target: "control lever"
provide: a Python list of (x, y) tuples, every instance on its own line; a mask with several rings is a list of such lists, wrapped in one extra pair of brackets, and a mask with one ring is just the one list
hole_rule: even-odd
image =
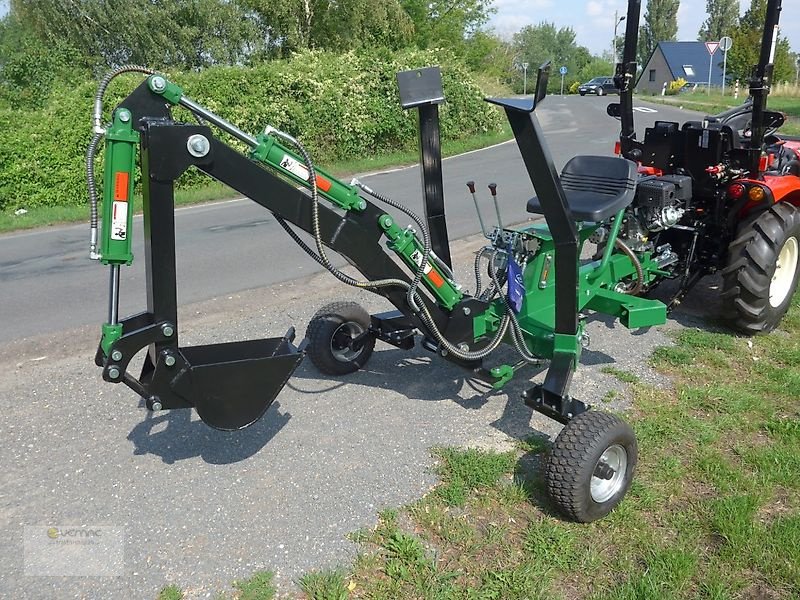
[(501, 233), (504, 228), (502, 222), (500, 214), (499, 205), (497, 199), (497, 183), (489, 183), (488, 187), (492, 196), (496, 212), (498, 224)]
[(475, 181), (467, 181), (466, 184), (472, 196), (475, 207), (480, 225), (484, 237), (488, 237), (479, 207), (475, 191)]

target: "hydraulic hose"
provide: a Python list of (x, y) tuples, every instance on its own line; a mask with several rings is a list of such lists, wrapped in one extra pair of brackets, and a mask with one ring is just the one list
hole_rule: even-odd
[(94, 173), (94, 161), (98, 145), (106, 132), (102, 124), (102, 109), (104, 95), (112, 80), (121, 74), (129, 72), (137, 72), (150, 75), (155, 72), (151, 69), (137, 65), (124, 65), (107, 73), (100, 82), (94, 98), (93, 115), (92, 119), (93, 127), (93, 136), (86, 153), (86, 167), (89, 203), (91, 211), (90, 218), (90, 259), (95, 260), (100, 258), (97, 252), (98, 224), (97, 195)]
[(617, 237), (615, 242), (618, 248), (624, 252), (631, 261), (636, 271), (637, 279), (635, 284), (630, 288), (625, 289), (624, 293), (628, 295), (635, 295), (639, 293), (643, 286), (643, 280), (644, 276), (641, 263), (636, 255), (629, 246)]
[(119, 67), (107, 73), (100, 82), (94, 98), (93, 123), (95, 132), (104, 133), (102, 126), (102, 101), (107, 88), (113, 79), (122, 74), (128, 72), (137, 72), (149, 75), (155, 74), (155, 71), (146, 67), (138, 65), (128, 64)]
[(482, 289), (481, 261), (484, 255), (487, 251), (487, 247), (482, 247), (476, 254), (474, 264), (474, 272), (475, 276), (476, 288), (474, 293), (475, 297), (480, 297)]
[[(298, 149), (309, 172), (308, 182), (310, 187), (312, 203), (312, 231), (317, 251), (315, 260), (339, 280), (351, 286), (364, 289), (370, 289), (391, 286), (397, 286), (406, 287), (408, 283), (398, 279), (386, 279), (370, 281), (359, 281), (343, 273), (332, 264), (328, 258), (322, 242), (319, 217), (319, 197), (316, 176), (316, 171), (310, 156), (304, 146), (295, 138), (289, 134), (268, 126), (264, 133), (278, 136)], [(309, 247), (302, 243), (301, 248), (305, 249)], [(297, 241), (299, 237), (291, 236)], [(284, 229), (288, 225), (283, 222)]]
[[(524, 343), (524, 336), (515, 314), (511, 307), (507, 296), (503, 296), (503, 301), (505, 308), (505, 314), (509, 316), (510, 320), (513, 344), (518, 353), (525, 362), (535, 364), (541, 364), (542, 360), (530, 353)], [(498, 250), (496, 250), (491, 254), (490, 265), (490, 274), (496, 290), (502, 288), (497, 276), (497, 271), (494, 267), (494, 257)]]
[(397, 286), (406, 289), (410, 306), (444, 350), (462, 360), (471, 361), (483, 359), (499, 346), (507, 330), (510, 318), (507, 312), (503, 317), (499, 329), (487, 346), (477, 351), (465, 351), (448, 341), (439, 329), (416, 290), (430, 251), (430, 240), (427, 229), (421, 219), (409, 209), (401, 204), (374, 192), (359, 182), (354, 184), (380, 201), (394, 207), (408, 215), (419, 227), (422, 233), (425, 250), (422, 263), (417, 270), (413, 284), (394, 278), (370, 281), (359, 281), (343, 273), (334, 266), (327, 257), (321, 238), (318, 207), (319, 198), (316, 180), (316, 173), (310, 156), (302, 144), (290, 134), (268, 127), (265, 133), (277, 135), (298, 149), (309, 172), (309, 184), (312, 200), (312, 231), (317, 251), (316, 253), (306, 244), (299, 237), (282, 218), (278, 218), (278, 222), (296, 243), (317, 262), (343, 283), (358, 288), (372, 290), (382, 287)]
[(421, 309), (416, 303), (415, 298), (417, 288), (421, 280), (424, 267), (428, 262), (431, 252), (431, 245), (429, 233), (427, 228), (419, 217), (408, 208), (376, 192), (356, 179), (352, 182), (358, 187), (368, 194), (382, 202), (400, 210), (412, 218), (420, 229), (423, 239), (423, 255), (418, 269), (416, 269), (414, 278), (407, 292), (407, 300), (412, 308), (417, 312)]
[(94, 160), (97, 148), (100, 142), (103, 138), (103, 133), (95, 131), (88, 147), (85, 160), (90, 207), (90, 259), (97, 260), (101, 257), (97, 254), (98, 230), (98, 214), (96, 190), (96, 186), (94, 174)]

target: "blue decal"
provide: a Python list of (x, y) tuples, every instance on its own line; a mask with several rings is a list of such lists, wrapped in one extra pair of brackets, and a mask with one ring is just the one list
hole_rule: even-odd
[(507, 271), (508, 287), (508, 300), (513, 311), (518, 314), (521, 310), (525, 291), (524, 283), (521, 268), (515, 260), (513, 256), (509, 255)]

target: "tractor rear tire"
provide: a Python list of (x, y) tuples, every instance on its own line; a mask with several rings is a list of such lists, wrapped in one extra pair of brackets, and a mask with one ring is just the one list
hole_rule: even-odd
[(772, 332), (789, 309), (800, 278), (800, 210), (787, 203), (778, 203), (755, 218), (744, 222), (740, 227), (736, 238), (729, 246), (728, 264), (723, 271), (723, 289), (722, 296), (728, 304), (728, 312), (734, 328), (747, 335)]
[(637, 462), (638, 452), (635, 434), (627, 423), (618, 417), (609, 413), (591, 410), (578, 415), (568, 422), (556, 439), (549, 455), (545, 470), (545, 480), (548, 494), (559, 510), (569, 518), (579, 522), (590, 522), (605, 516), (619, 504), (630, 487)]
[(358, 303), (347, 301), (331, 303), (318, 310), (309, 323), (305, 336), (309, 341), (307, 353), (312, 362), (322, 373), (330, 375), (343, 375), (357, 371), (364, 366), (373, 353), (376, 338), (370, 334), (363, 339), (363, 344), (357, 351), (349, 345), (352, 340), (369, 330), (371, 320), (369, 315)]

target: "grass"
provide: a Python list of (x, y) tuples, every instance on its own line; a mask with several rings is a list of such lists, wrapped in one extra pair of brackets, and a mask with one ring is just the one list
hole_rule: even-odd
[(633, 384), (639, 382), (639, 377), (632, 373), (613, 367), (604, 367), (600, 369), (602, 373), (608, 374), (614, 377), (618, 380), (623, 383)]
[(275, 592), (275, 588), (272, 581), (274, 576), (272, 572), (268, 571), (259, 571), (247, 579), (234, 582), (233, 586), (237, 591), (235, 598), (238, 600), (271, 600), (274, 596)]
[[(732, 599), (739, 598), (787, 599), (800, 597), (800, 346), (800, 294), (779, 329), (769, 336), (746, 339), (726, 333), (689, 329), (676, 333), (674, 345), (655, 350), (650, 364), (673, 379), (673, 389), (653, 388), (626, 371), (610, 368), (604, 371), (630, 386), (635, 408), (627, 417), (637, 434), (641, 454), (637, 476), (625, 501), (606, 518), (586, 526), (561, 520), (545, 496), (539, 471), (528, 466), (542, 459), (549, 446), (547, 439), (536, 435), (520, 441), (516, 451), (502, 453), (473, 449), (438, 448), (433, 451), (441, 482), (429, 495), (405, 507), (380, 511), (377, 528), (351, 536), (362, 550), (350, 569), (307, 574), (297, 582), (305, 597), (318, 600), (423, 598), (437, 600), (580, 598), (590, 600)], [(158, 600), (180, 598), (177, 588), (164, 589)]]
[[(715, 90), (710, 94), (703, 90), (671, 96), (641, 96), (642, 100), (672, 105), (677, 105), (683, 108), (711, 114), (716, 114), (743, 103), (747, 97), (747, 87), (740, 89), (739, 99), (734, 99), (732, 90), (727, 91), (725, 96)], [(788, 135), (800, 135), (800, 88), (791, 85), (779, 84), (774, 87), (768, 98), (768, 109), (784, 112), (787, 116), (786, 122), (779, 131)]]
[(547, 446), (539, 436), (522, 441), (516, 454), (450, 449), (436, 450), (442, 482), (430, 495), (394, 514), (361, 540), (363, 551), (350, 574), (358, 592), (353, 598), (575, 598), (600, 599), (727, 598), (800, 598), (800, 366), (800, 295), (779, 330), (769, 336), (746, 339), (723, 333), (687, 329), (676, 335), (675, 345), (655, 352), (651, 364), (674, 379), (674, 390), (655, 389), (623, 371), (606, 371), (631, 386), (636, 411), (629, 417), (640, 442), (640, 469), (629, 496), (607, 519), (583, 526), (561, 520), (547, 501), (538, 472), (529, 472), (520, 456), (542, 456)]
[[(32, 207), (24, 214), (18, 215), (8, 211), (0, 211), (0, 233), (83, 221), (89, 222), (89, 205), (75, 206)], [(417, 151), (403, 151), (371, 157), (365, 157), (324, 165), (326, 170), (337, 177), (347, 179), (354, 174), (365, 173), (392, 167), (410, 165), (418, 162), (419, 158)], [(482, 148), (511, 139), (512, 135), (509, 125), (505, 124), (501, 130), (457, 140), (445, 140), (442, 144), (442, 155), (447, 157)], [(180, 206), (227, 199), (242, 196), (238, 192), (218, 182), (209, 180), (208, 185), (200, 188), (185, 190), (176, 185), (175, 204)], [(141, 197), (134, 200), (134, 210), (141, 213)]]
[(182, 590), (177, 586), (173, 585), (169, 585), (162, 589), (157, 597), (157, 600), (182, 600), (184, 596)]
[(310, 600), (347, 600), (349, 597), (349, 592), (353, 590), (354, 586), (346, 581), (346, 576), (341, 570), (329, 570), (328, 571), (312, 572), (301, 577), (298, 583), (302, 590)]
[[(430, 600), (528, 599), (645, 600), (762, 598), (772, 600), (800, 598), (800, 345), (800, 293), (779, 328), (769, 336), (742, 338), (724, 332), (684, 329), (674, 335), (674, 345), (657, 349), (649, 360), (653, 367), (672, 378), (671, 389), (655, 388), (624, 371), (607, 368), (605, 372), (628, 384), (635, 408), (626, 417), (637, 433), (640, 455), (637, 475), (626, 499), (609, 516), (587, 526), (564, 521), (547, 499), (538, 467), (550, 445), (545, 437), (533, 436), (520, 441), (515, 451), (501, 453), (476, 449), (434, 448), (440, 483), (429, 495), (407, 506), (382, 510), (375, 529), (358, 531), (351, 538), (361, 549), (350, 569), (306, 574), (298, 583), (304, 598), (340, 600), (347, 598), (381, 600), (415, 598)], [(164, 590), (158, 600), (181, 598), (176, 587), (167, 596)]]
[[(26, 214), (16, 215), (12, 212), (0, 211), (0, 233), (68, 223), (83, 222), (89, 222), (90, 212), (87, 200), (87, 205), (81, 206), (58, 206), (36, 207), (27, 210)], [(175, 198), (175, 206), (181, 206), (228, 199), (242, 195), (237, 192), (218, 182), (212, 181), (207, 185), (201, 188), (183, 190), (176, 187)], [(141, 213), (141, 196), (134, 199), (134, 209), (136, 213)]]

